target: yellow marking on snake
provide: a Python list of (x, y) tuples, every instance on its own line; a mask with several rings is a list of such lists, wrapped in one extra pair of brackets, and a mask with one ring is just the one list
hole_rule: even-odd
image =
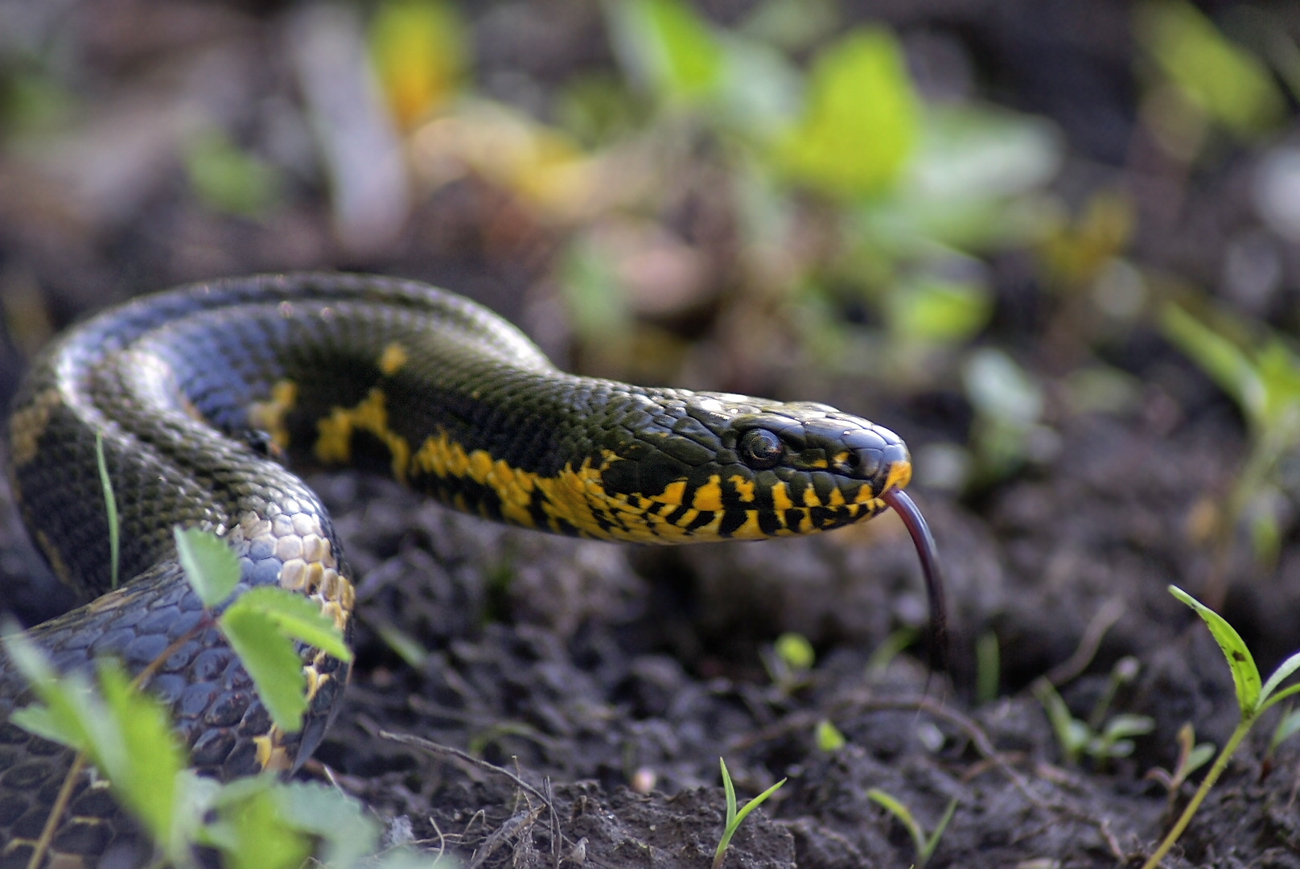
[(704, 511), (722, 511), (722, 489), (720, 484), (721, 476), (714, 474), (709, 477), (706, 483), (697, 487), (691, 502), (693, 508)]
[(11, 459), (15, 468), (20, 467), (34, 459), (39, 451), (39, 442), (45, 431), (52, 413), (63, 402), (57, 389), (47, 389), (39, 393), (28, 403), (14, 413), (10, 421), (12, 452)]
[(378, 361), (378, 367), (383, 374), (390, 377), (406, 365), (409, 359), (409, 353), (402, 343), (395, 341), (386, 345)]
[[(715, 537), (728, 513), (723, 507), (723, 480), (717, 473), (692, 491), (688, 479), (671, 480), (659, 494), (621, 494), (605, 490), (601, 475), (620, 457), (606, 450), (599, 459), (586, 458), (578, 467), (567, 466), (550, 478), (518, 469), (482, 450), (467, 450), (443, 431), (428, 437), (412, 455), (405, 477), (424, 475), (469, 481), (496, 494), (502, 519), (523, 527), (540, 527), (559, 532), (570, 530), (587, 537), (639, 542)], [(742, 540), (803, 533), (816, 529), (808, 510), (813, 507), (846, 507), (849, 503), (842, 491), (834, 488), (823, 503), (810, 485), (801, 492), (802, 507), (796, 508), (785, 481), (779, 481), (771, 487), (774, 510), (779, 511), (782, 527), (765, 533), (760, 525), (758, 508), (743, 510), (743, 521), (729, 536)], [(725, 481), (743, 503), (757, 504), (756, 481), (733, 473)], [(865, 485), (852, 504), (878, 511), (882, 506)], [(475, 494), (458, 491), (453, 498), (460, 510), (482, 501)], [(796, 516), (784, 515), (788, 510), (796, 510)], [(479, 513), (489, 513), (486, 505)]]
[(408, 442), (390, 429), (385, 395), (381, 389), (372, 388), (367, 397), (352, 408), (333, 407), (330, 416), (318, 421), (318, 438), (314, 448), (317, 459), (328, 464), (340, 464), (350, 462), (352, 437), (356, 431), (365, 431), (377, 437), (390, 450), (393, 477), (404, 483), (411, 452)]
[(793, 508), (794, 504), (790, 497), (787, 485), (785, 481), (781, 480), (775, 483), (771, 488), (771, 495), (773, 504), (773, 508), (779, 511), (785, 511)]
[(669, 483), (661, 494), (648, 496), (651, 500), (668, 505), (681, 506), (684, 502), (686, 491), (686, 480), (679, 480)]
[(291, 379), (281, 379), (273, 385), (270, 398), (264, 401), (250, 403), (248, 410), (248, 419), (250, 426), (269, 435), (275, 445), (282, 449), (289, 448), (289, 436), (285, 418), (295, 407), (298, 395), (298, 384)]
[(897, 461), (892, 467), (889, 475), (884, 486), (881, 491), (884, 492), (891, 488), (903, 489), (910, 483), (912, 476), (912, 464), (908, 461)]

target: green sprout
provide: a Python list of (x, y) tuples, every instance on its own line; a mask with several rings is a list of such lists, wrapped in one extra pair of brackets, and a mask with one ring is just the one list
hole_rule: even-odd
[(1260, 335), (1255, 327), (1249, 327), (1224, 312), (1211, 312), (1208, 324), (1172, 302), (1162, 311), (1161, 332), (1234, 400), (1246, 421), (1251, 439), (1249, 452), (1226, 500), (1225, 514), (1215, 530), (1216, 564), (1214, 578), (1207, 586), (1207, 596), (1212, 603), (1222, 598), (1223, 567), (1231, 544), (1230, 531), (1244, 525), (1248, 530), (1258, 562), (1271, 564), (1277, 557), (1282, 536), (1280, 515), (1285, 496), (1279, 481), (1286, 477), (1280, 470), (1300, 446), (1300, 356), (1282, 336), (1271, 333)]
[(816, 655), (811, 643), (801, 634), (793, 632), (785, 632), (777, 638), (771, 650), (762, 654), (761, 659), (775, 687), (784, 695), (790, 695), (808, 684), (812, 668), (815, 662)]
[(712, 865), (713, 869), (721, 869), (732, 837), (749, 813), (760, 805), (786, 783), (784, 778), (764, 791), (738, 810), (735, 789), (724, 760), (720, 758), (721, 775), (726, 797), (726, 821), (723, 834), (717, 847)]
[[(187, 754), (171, 727), (166, 705), (142, 691), (157, 661), (133, 679), (117, 661), (98, 660), (96, 674), (56, 672), (42, 650), (19, 630), (4, 637), (4, 653), (30, 683), (37, 701), (13, 713), (10, 721), (32, 733), (77, 752), (66, 781), (74, 782), (89, 763), (110, 782), (123, 807), (138, 819), (168, 861), (179, 866), (193, 866), (192, 848), (199, 845), (215, 846), (227, 856), (229, 866), (295, 869), (313, 853), (312, 841), (320, 841), (318, 854), (335, 865), (348, 866), (378, 848), (378, 826), (363, 814), (358, 804), (328, 787), (281, 783), (271, 774), (221, 785), (189, 772)], [(340, 631), (312, 601), (278, 588), (257, 588), (228, 604), (217, 621), (257, 685), (257, 690), (276, 724), (288, 732), (299, 728), (305, 707), (305, 680), (295, 642), (307, 643), (347, 661), (351, 656)], [(226, 543), (208, 531), (176, 529), (179, 560), (196, 593), (210, 610), (225, 604), (239, 581), (239, 562)], [(53, 818), (66, 811), (71, 792), (67, 782), (51, 808)], [(394, 852), (384, 866), (409, 865), (409, 853)], [(163, 652), (160, 660), (173, 652), (176, 644)]]
[(1180, 837), (1203, 801), (1226, 768), (1227, 764), (1260, 716), (1279, 702), (1300, 692), (1300, 683), (1281, 688), (1281, 684), (1300, 670), (1300, 653), (1292, 654), (1263, 682), (1253, 658), (1241, 637), (1225, 619), (1178, 587), (1170, 585), (1169, 592), (1192, 609), (1203, 619), (1224, 655), (1232, 675), (1240, 717), (1237, 725), (1184, 810), (1142, 869), (1155, 869)]
[(1164, 785), (1168, 791), (1171, 809), (1178, 792), (1190, 775), (1210, 761), (1214, 757), (1215, 747), (1209, 743), (1196, 743), (1194, 728), (1188, 721), (1181, 726), (1176, 736), (1179, 746), (1179, 752), (1172, 771), (1168, 771), (1162, 768), (1155, 768), (1147, 772), (1146, 778), (1158, 781)]
[(116, 589), (119, 584), (120, 558), (120, 525), (117, 504), (105, 457), (102, 431), (96, 431), (96, 450), (97, 464), (105, 505), (108, 528), (110, 549), (111, 588)]
[(997, 635), (991, 631), (981, 633), (976, 642), (976, 702), (981, 705), (992, 702), (997, 697), (1000, 679), (1000, 647)]
[(873, 787), (867, 792), (867, 796), (892, 814), (907, 830), (913, 841), (917, 857), (916, 868), (921, 869), (928, 863), (953, 816), (958, 805), (958, 800), (954, 797), (948, 804), (932, 833), (928, 836), (909, 809), (900, 801), (888, 793)]
[(1120, 687), (1133, 681), (1137, 674), (1137, 659), (1126, 657), (1118, 661), (1112, 669), (1107, 685), (1085, 721), (1074, 718), (1062, 698), (1047, 679), (1040, 679), (1033, 687), (1033, 691), (1043, 705), (1067, 764), (1075, 765), (1084, 755), (1103, 765), (1111, 760), (1129, 756), (1135, 747), (1132, 737), (1148, 734), (1155, 728), (1155, 721), (1151, 717), (1128, 714), (1118, 714), (1108, 718), (1111, 704)]
[(828, 753), (836, 751), (844, 747), (847, 743), (845, 736), (829, 719), (820, 719), (815, 731), (818, 748), (822, 751)]

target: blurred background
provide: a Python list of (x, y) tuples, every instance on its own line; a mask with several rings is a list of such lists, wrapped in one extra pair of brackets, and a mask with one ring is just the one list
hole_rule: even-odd
[[(912, 549), (892, 518), (815, 540), (666, 553), (590, 547), (419, 514), (411, 502), (345, 478), (321, 488), (364, 575), (354, 699), (319, 756), (346, 774), (378, 774), (365, 799), (395, 816), (434, 817), (422, 795), (450, 781), (441, 830), (463, 823), (455, 776), (408, 776), (409, 759), (377, 761), (370, 719), (475, 746), (486, 721), (531, 713), (547, 739), (517, 739), (499, 752), (562, 782), (595, 777), (621, 788), (633, 753), (666, 793), (716, 782), (718, 754), (744, 766), (752, 793), (790, 774), (784, 818), (820, 817), (835, 835), (798, 820), (802, 865), (868, 865), (839, 855), (849, 839), (888, 866), (910, 862), (890, 821), (843, 781), (906, 793), (937, 819), (950, 791), (965, 801), (946, 842), (954, 865), (1114, 864), (1159, 835), (1166, 801), (1148, 770), (1174, 766), (1185, 725), (1220, 743), (1236, 721), (1227, 672), (1201, 624), (1165, 590), (1173, 582), (1223, 610), (1266, 671), (1298, 646), (1300, 602), (1300, 3), (1188, 0), (380, 0), (346, 3), (148, 0), (0, 0), (0, 401), (8, 401), (32, 353), (79, 315), (187, 281), (266, 271), (335, 268), (422, 279), (478, 299), (523, 327), (564, 368), (633, 381), (829, 402), (898, 430), (914, 449), (916, 492), (946, 559), (958, 641), (948, 709), (968, 708), (1055, 803), (1022, 803), (1003, 779), (945, 765), (910, 709), (884, 728), (868, 714), (845, 723), (851, 750), (834, 754), (791, 736), (811, 729), (777, 684), (758, 702), (760, 653), (779, 631), (798, 631), (824, 655), (814, 686), (838, 676), (858, 709), (866, 649), (886, 660), (916, 637), (927, 618)], [(1222, 798), (1219, 828), (1192, 825), (1187, 864), (1237, 866), (1290, 842), (1278, 865), (1294, 865), (1296, 762), (1266, 759)], [(1059, 685), (1073, 710), (1118, 708), (1145, 716), (1153, 735), (1103, 744), (1085, 769), (1054, 748), (1033, 683)], [(40, 573), (11, 509), (0, 511), (0, 594), (26, 609), (12, 579)], [(423, 548), (427, 537), (490, 578), (457, 587)], [(403, 656), (385, 622), (433, 650)], [(921, 694), (944, 681), (913, 668), (908, 691)], [(596, 673), (608, 680), (592, 700), (574, 701)], [(844, 724), (844, 708), (825, 701), (815, 714)], [(518, 552), (511, 607), (498, 605)], [(1300, 713), (1288, 712), (1278, 742), (1300, 729)], [(640, 623), (608, 601), (636, 598)], [(885, 678), (869, 665), (868, 694)]]
[[(561, 364), (590, 375), (828, 401), (895, 427), (913, 445), (921, 490), (1003, 523), (992, 531), (1013, 543), (1024, 522), (1080, 522), (1057, 474), (1082, 466), (1111, 470), (1089, 490), (1102, 516), (1123, 492), (1128, 468), (1155, 469), (1179, 497), (1142, 506), (1153, 525), (1122, 518), (1125, 534), (1193, 553), (1186, 583), (1222, 603), (1239, 574), (1287, 575), (1287, 540), (1294, 535), (1300, 412), (1300, 359), (1290, 338), (1300, 323), (1300, 6), (1294, 3), (1083, 0), (684, 0), (310, 3), (0, 0), (0, 398), (7, 398), (31, 353), (76, 316), (141, 292), (229, 274), (300, 269), (362, 270), (426, 280), (480, 299), (524, 327)], [(999, 499), (1007, 480), (1042, 481), (1056, 504), (1049, 512)], [(1091, 425), (1100, 415), (1125, 435), (1101, 437)]]

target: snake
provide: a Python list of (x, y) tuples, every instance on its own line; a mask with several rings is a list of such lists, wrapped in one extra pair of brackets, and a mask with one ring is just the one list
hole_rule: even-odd
[[(266, 770), (295, 770), (319, 744), (338, 705), (350, 666), (319, 649), (299, 644), (309, 704), (302, 730), (291, 734), (274, 725), (237, 656), (185, 578), (173, 539), (176, 527), (212, 530), (239, 556), (239, 592), (271, 585), (300, 593), (350, 637), (355, 606), (354, 578), (326, 509), (295, 470), (342, 465), (376, 469), (458, 510), (514, 525), (583, 538), (651, 544), (774, 538), (825, 531), (870, 518), (891, 507), (905, 519), (926, 568), (934, 627), (943, 625), (942, 595), (933, 538), (904, 489), (913, 474), (907, 445), (889, 429), (823, 404), (634, 385), (562, 372), (518, 328), (471, 300), (420, 282), (345, 273), (302, 273), (221, 279), (144, 296), (96, 315), (59, 336), (35, 357), (15, 398), (8, 428), (9, 483), (26, 527), (58, 578), (86, 602), (28, 632), (59, 672), (86, 671), (97, 656), (114, 655), (170, 708), (177, 733), (198, 773), (228, 780)], [(146, 864), (152, 851), (101, 777), (74, 769), (72, 753), (18, 727), (8, 717), (31, 700), (31, 691), (7, 657), (0, 658), (0, 868), (44, 858), (44, 865), (89, 866), (107, 852)], [(101, 471), (111, 480), (117, 527), (111, 530)], [(73, 773), (79, 778), (58, 810), (53, 797)]]

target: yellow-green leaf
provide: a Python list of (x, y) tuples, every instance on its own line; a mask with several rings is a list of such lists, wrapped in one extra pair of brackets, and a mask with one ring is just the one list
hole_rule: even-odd
[(178, 526), (173, 530), (180, 562), (194, 590), (205, 606), (212, 607), (224, 602), (232, 593), (240, 577), (240, 570), (238, 558), (226, 542), (211, 532), (196, 528), (184, 529)]
[(237, 608), (233, 606), (221, 617), (220, 623), (224, 633), (254, 682), (260, 697), (277, 726), (290, 733), (301, 729), (303, 714), (306, 709), (306, 679), (301, 661), (292, 641), (278, 631), (275, 620), (265, 613), (253, 607)]
[(276, 587), (260, 587), (249, 590), (230, 606), (226, 615), (243, 610), (254, 610), (272, 620), (280, 634), (322, 649), (334, 657), (350, 663), (353, 654), (344, 641), (342, 632), (332, 619), (323, 614), (318, 602), (293, 592)]
[(1167, 588), (1175, 597), (1195, 610), (1206, 623), (1225, 656), (1233, 678), (1238, 702), (1243, 719), (1253, 717), (1258, 714), (1262, 687), (1259, 672), (1251, 654), (1241, 637), (1225, 619), (1176, 586), (1171, 585)]
[(611, 18), (614, 47), (626, 66), (663, 98), (689, 100), (708, 95), (719, 83), (723, 69), (723, 54), (715, 36), (691, 5), (677, 0), (613, 0), (607, 5)]
[(1150, 0), (1137, 8), (1135, 29), (1139, 39), (1169, 79), (1189, 101), (1236, 135), (1247, 136), (1275, 127), (1284, 116), (1284, 101), (1266, 66), (1250, 52), (1225, 38), (1208, 18), (1189, 3), (1178, 0)]
[(810, 74), (804, 119), (777, 147), (776, 159), (790, 177), (832, 196), (853, 198), (881, 193), (896, 181), (914, 151), (919, 131), (919, 101), (908, 73), (902, 51), (894, 35), (882, 28), (872, 28), (856, 31), (823, 51), (817, 58)]
[(126, 762), (120, 769), (110, 771), (113, 785), (123, 800), (160, 843), (169, 840), (177, 807), (177, 777), (187, 764), (187, 757), (172, 728), (168, 711), (158, 700), (142, 694), (133, 686), (129, 677), (116, 661), (106, 660), (99, 664), (99, 681), (104, 700), (120, 731)]

